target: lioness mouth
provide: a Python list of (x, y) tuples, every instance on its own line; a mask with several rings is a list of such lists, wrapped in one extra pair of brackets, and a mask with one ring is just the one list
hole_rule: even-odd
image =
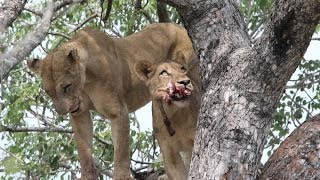
[(172, 100), (177, 101), (182, 101), (186, 99), (187, 99), (188, 96), (178, 93), (174, 94), (172, 97), (171, 95)]
[(167, 88), (169, 92), (168, 93), (170, 97), (173, 101), (182, 101), (188, 98), (191, 94), (191, 90), (185, 87), (181, 88), (182, 87), (178, 88), (170, 81), (167, 85)]
[(75, 113), (80, 110), (80, 106), (78, 106), (78, 108), (70, 112), (71, 113)]

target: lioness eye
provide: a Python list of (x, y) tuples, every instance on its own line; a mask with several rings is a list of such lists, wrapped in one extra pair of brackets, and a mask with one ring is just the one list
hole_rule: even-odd
[(169, 75), (167, 71), (165, 70), (164, 70), (159, 74), (163, 76), (168, 76)]
[(64, 86), (63, 89), (64, 93), (70, 93), (71, 89), (71, 85), (73, 84), (68, 84)]
[(181, 68), (182, 72), (186, 72), (187, 71), (185, 67), (182, 66)]

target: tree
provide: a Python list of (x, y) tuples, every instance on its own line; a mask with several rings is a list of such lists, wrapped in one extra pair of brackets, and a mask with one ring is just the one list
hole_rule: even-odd
[(276, 108), (285, 86), (292, 74), (301, 62), (302, 57), (306, 50), (320, 18), (320, 2), (316, 0), (306, 1), (297, 0), (293, 1), (276, 0), (273, 5), (269, 19), (261, 36), (256, 42), (252, 42), (247, 33), (245, 24), (236, 2), (231, 0), (211, 1), (185, 1), (165, 0), (171, 5), (177, 8), (189, 33), (198, 56), (201, 70), (202, 87), (205, 92), (202, 98), (202, 103), (199, 115), (196, 140), (189, 179), (255, 179), (257, 166), (261, 157), (264, 145), (267, 138)]
[[(319, 20), (319, 2), (315, 0), (306, 1), (298, 0), (288, 2), (281, 0), (274, 1), (268, 0), (242, 0), (237, 3), (231, 0), (207, 1), (177, 1), (173, 0), (153, 1), (126, 1), (122, 0), (112, 1), (61, 0), (53, 2), (39, 1), (4, 1), (1, 11), (13, 6), (17, 9), (0, 18), (0, 27), (5, 27), (5, 31), (0, 34), (0, 50), (1, 100), (0, 127), (1, 137), (9, 142), (5, 147), (1, 147), (6, 153), (0, 164), (0, 173), (3, 166), (8, 175), (17, 172), (21, 172), (23, 177), (35, 179), (39, 177), (52, 178), (59, 176), (74, 178), (79, 170), (77, 158), (68, 119), (57, 115), (51, 107), (51, 102), (40, 88), (41, 83), (30, 74), (21, 61), (30, 57), (42, 57), (74, 34), (77, 30), (86, 25), (97, 28), (118, 37), (126, 36), (141, 29), (146, 24), (159, 21), (183, 23), (188, 31), (198, 55), (202, 79), (202, 87), (205, 92), (198, 124), (198, 133), (191, 175), (192, 179), (212, 179), (216, 178), (245, 179), (253, 179), (264, 147), (268, 138), (268, 145), (273, 149), (288, 132), (288, 124), (304, 118), (302, 114), (307, 113), (320, 108), (317, 94), (309, 101), (296, 92), (314, 88), (316, 90), (320, 89), (318, 81), (320, 65), (317, 61), (301, 60)], [(149, 174), (160, 168), (157, 158), (159, 152), (150, 132), (139, 132), (139, 125), (133, 113), (131, 127), (131, 154), (135, 154), (132, 160), (132, 172), (141, 179), (144, 174)], [(105, 119), (94, 113), (95, 140), (94, 144), (97, 163), (101, 171), (101, 176), (112, 176), (112, 154), (110, 128)], [(285, 86), (288, 80), (299, 64), (300, 72), (298, 78), (292, 79), (293, 84)], [(180, 17), (173, 7), (165, 6), (163, 1), (177, 8)], [(286, 88), (285, 94), (280, 98)]]

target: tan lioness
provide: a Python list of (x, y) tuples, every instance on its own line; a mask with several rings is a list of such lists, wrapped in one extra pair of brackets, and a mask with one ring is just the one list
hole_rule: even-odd
[[(200, 92), (197, 85), (200, 83), (198, 82), (191, 81), (187, 74), (187, 68), (175, 62), (167, 62), (156, 64), (152, 64), (149, 62), (145, 62), (141, 61), (135, 66), (136, 72), (140, 79), (144, 81), (149, 88), (150, 93), (152, 97), (152, 105), (153, 128), (155, 136), (159, 143), (161, 152), (164, 159), (165, 168), (167, 175), (170, 180), (186, 180), (188, 176), (188, 172), (190, 164), (196, 129), (196, 124), (200, 103)], [(182, 158), (181, 154), (185, 155)], [(164, 122), (164, 120), (169, 122)]]
[(111, 120), (112, 137), (114, 148), (114, 175), (113, 179), (131, 179), (129, 167), (130, 166), (129, 149), (129, 122), (128, 113), (136, 110), (150, 101), (150, 95), (148, 89), (143, 82), (139, 80), (134, 70), (134, 64), (140, 60), (144, 60), (154, 63), (160, 62), (164, 59), (169, 58), (184, 65), (188, 65), (193, 60), (195, 56), (191, 42), (185, 29), (174, 24), (167, 23), (150, 25), (139, 32), (124, 38), (112, 38), (106, 35), (102, 32), (91, 28), (85, 28), (74, 35), (69, 41), (50, 53), (42, 60), (35, 60), (28, 62), (29, 69), (39, 75), (42, 79), (44, 89), (51, 98), (55, 108), (58, 113), (63, 115), (69, 113), (71, 117), (71, 123), (75, 138), (81, 166), (81, 173), (82, 179), (98, 179), (98, 171), (95, 166), (92, 154), (92, 148), (93, 128), (89, 110), (93, 110), (98, 112)]

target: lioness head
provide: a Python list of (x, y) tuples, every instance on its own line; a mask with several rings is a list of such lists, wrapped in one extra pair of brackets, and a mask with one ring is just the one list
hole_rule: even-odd
[(186, 104), (188, 98), (193, 90), (193, 87), (190, 80), (187, 76), (187, 71), (185, 67), (175, 62), (166, 62), (154, 65), (148, 62), (144, 61), (136, 64), (135, 67), (135, 71), (140, 79), (146, 82), (153, 99), (160, 100), (165, 100), (169, 104), (173, 103), (179, 105)]
[(78, 50), (71, 46), (64, 46), (49, 54), (42, 60), (35, 59), (28, 62), (28, 68), (35, 73), (41, 77), (43, 84), (43, 88), (46, 92), (51, 98), (53, 102), (54, 107), (58, 113), (62, 115), (64, 114), (71, 113), (71, 115), (76, 115), (80, 113), (83, 107), (82, 101), (81, 92), (84, 86), (85, 78), (85, 67), (81, 64), (79, 55)]

